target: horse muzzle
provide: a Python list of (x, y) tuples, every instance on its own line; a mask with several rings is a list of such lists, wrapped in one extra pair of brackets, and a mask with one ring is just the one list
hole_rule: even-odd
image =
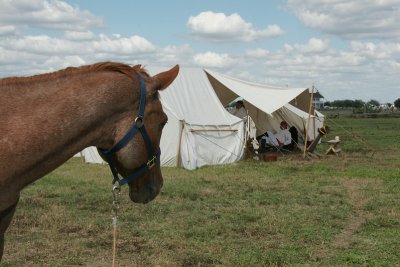
[[(157, 174), (149, 173), (149, 177), (141, 177), (144, 179), (140, 179), (135, 183), (129, 184), (129, 196), (132, 201), (136, 203), (140, 203), (144, 204), (149, 202), (153, 200), (160, 192), (163, 185), (163, 179), (160, 172), (157, 176)], [(145, 181), (141, 183), (140, 184), (141, 180)]]

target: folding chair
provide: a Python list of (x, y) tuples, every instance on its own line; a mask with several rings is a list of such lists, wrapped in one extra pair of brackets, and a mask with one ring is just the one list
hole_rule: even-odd
[(340, 139), (339, 136), (336, 136), (334, 140), (331, 140), (327, 141), (330, 145), (330, 146), (327, 150), (325, 154), (327, 155), (330, 154), (338, 155), (342, 150), (338, 147), (340, 143)]

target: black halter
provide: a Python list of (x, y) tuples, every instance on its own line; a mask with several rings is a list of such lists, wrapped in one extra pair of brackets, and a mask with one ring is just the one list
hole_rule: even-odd
[[(139, 111), (134, 123), (122, 139), (110, 149), (98, 149), (108, 163), (114, 178), (113, 183), (114, 185), (117, 181), (121, 185), (128, 183), (141, 176), (151, 169), (160, 158), (160, 149), (154, 154), (151, 141), (144, 126), (144, 113), (146, 98), (146, 89), (144, 79), (140, 75), (136, 73), (137, 78), (139, 79), (140, 85), (140, 94)], [(148, 154), (148, 161), (144, 164), (139, 167), (131, 174), (122, 179), (118, 175), (112, 155), (124, 147), (135, 135), (139, 130), (145, 143)]]

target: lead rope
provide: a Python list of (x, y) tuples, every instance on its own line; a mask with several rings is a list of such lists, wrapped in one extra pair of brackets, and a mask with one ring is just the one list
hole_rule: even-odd
[(116, 253), (117, 233), (117, 222), (119, 207), (119, 199), (121, 191), (118, 181), (113, 185), (112, 193), (113, 193), (112, 211), (112, 215), (113, 235), (113, 252), (112, 267), (115, 267), (116, 257)]

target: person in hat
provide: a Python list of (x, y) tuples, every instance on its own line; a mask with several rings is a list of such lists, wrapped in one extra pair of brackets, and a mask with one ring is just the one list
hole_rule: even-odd
[(278, 147), (282, 147), (282, 148), (291, 150), (292, 149), (291, 144), (292, 146), (292, 137), (290, 132), (288, 128), (288, 123), (285, 121), (281, 121), (280, 126), (280, 130), (276, 133), (275, 134), (270, 131), (265, 132), (261, 137), (261, 139), (265, 140), (265, 144), (274, 145), (272, 146)]
[(231, 114), (236, 116), (242, 119), (246, 119), (247, 117), (247, 110), (245, 109), (244, 102), (242, 100), (238, 100), (235, 104), (235, 107), (231, 110), (230, 111)]
[(289, 130), (288, 123), (285, 121), (281, 121), (280, 126), (280, 131), (278, 131), (275, 135), (280, 147), (282, 147), (286, 149), (288, 149), (291, 144), (292, 140), (292, 138), (291, 134)]

